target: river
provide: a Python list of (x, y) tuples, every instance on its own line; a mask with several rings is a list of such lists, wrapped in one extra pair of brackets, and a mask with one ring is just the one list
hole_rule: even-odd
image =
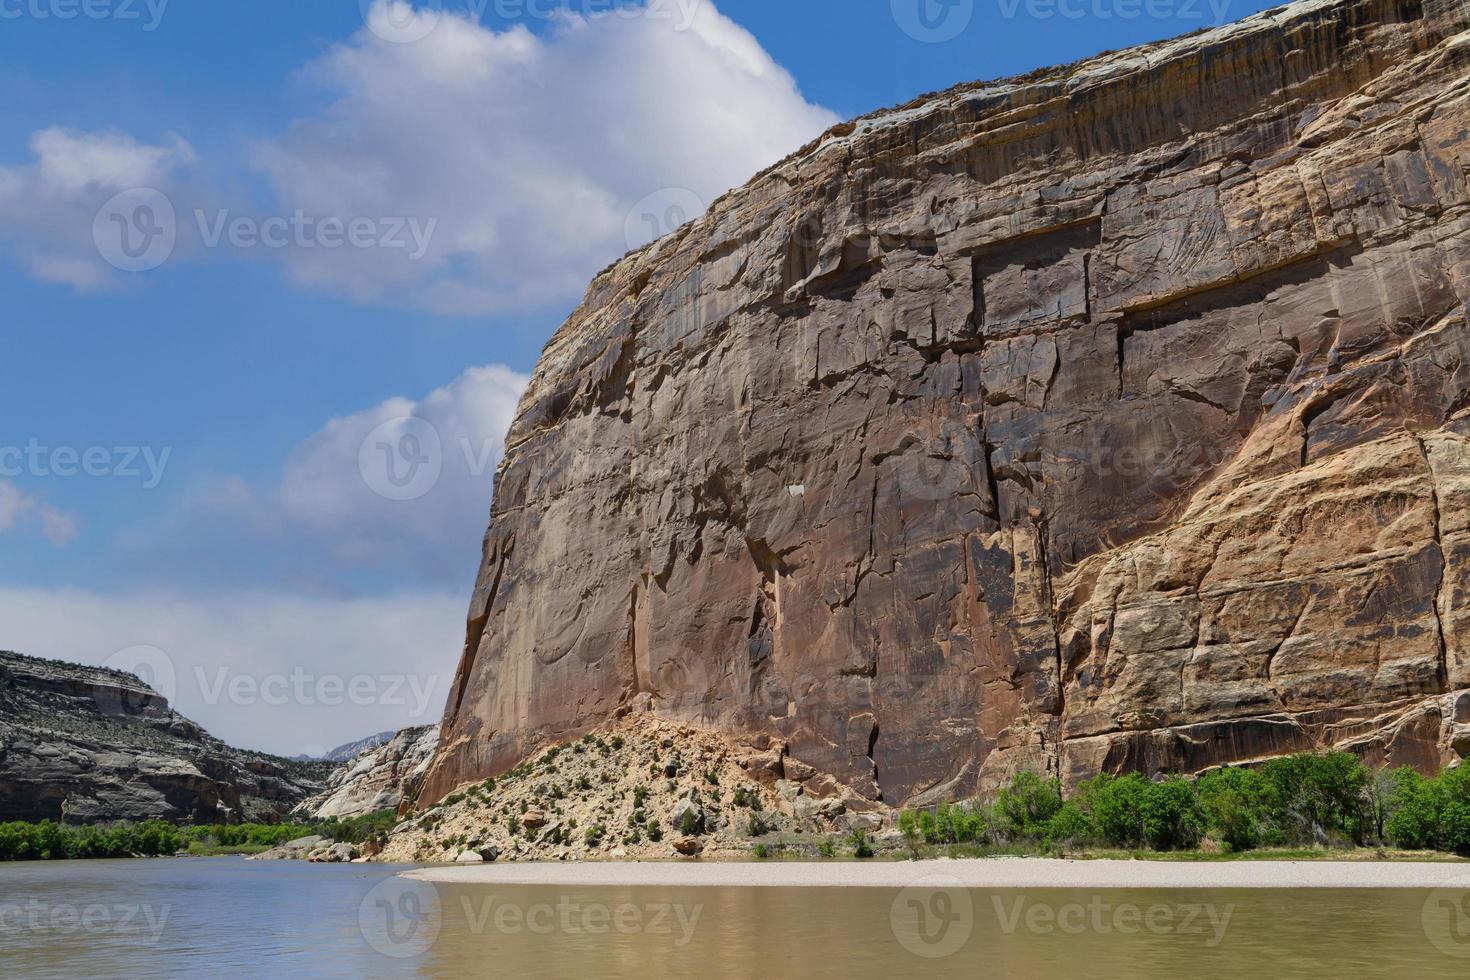
[(1297, 890), (841, 888), (479, 886), (408, 881), (382, 865), (320, 865), (223, 858), (0, 864), (0, 975), (7, 978), (150, 977), (338, 977), (689, 978), (803, 977), (1126, 978), (1144, 980), (1171, 978), (1463, 977), (1470, 974), (1470, 902), (1465, 891), (1400, 889)]

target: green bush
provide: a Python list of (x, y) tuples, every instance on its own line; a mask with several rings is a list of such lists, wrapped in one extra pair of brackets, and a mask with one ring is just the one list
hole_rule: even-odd
[(1045, 837), (1047, 843), (1083, 843), (1096, 837), (1096, 830), (1089, 815), (1082, 810), (1075, 801), (1066, 801), (1048, 822)]
[(1300, 754), (1269, 761), (1260, 770), (1267, 787), (1267, 797), (1276, 827), (1285, 843), (1300, 844), (1324, 843), (1334, 838), (1345, 839), (1361, 845), (1372, 822), (1367, 799), (1372, 774), (1356, 757), (1344, 752), (1325, 755)]
[(1410, 768), (1404, 767), (1394, 771), (1392, 793), (1389, 804), (1390, 814), (1385, 825), (1385, 833), (1397, 846), (1412, 850), (1428, 850), (1438, 844), (1440, 821), (1445, 802), (1441, 789), (1435, 780), (1427, 780)]
[(1009, 786), (1000, 790), (994, 810), (1000, 828), (1010, 837), (1036, 839), (1046, 836), (1049, 822), (1063, 806), (1059, 780), (1045, 779), (1033, 773), (1023, 772), (1016, 775)]
[(1202, 776), (1196, 783), (1196, 788), (1210, 831), (1233, 851), (1249, 850), (1261, 845), (1271, 831), (1271, 816), (1267, 802), (1268, 786), (1259, 772), (1242, 768), (1228, 767)]
[(1142, 847), (1144, 843), (1144, 796), (1150, 784), (1139, 774), (1131, 773), (1122, 777), (1101, 774), (1080, 784), (1077, 795), (1078, 804), (1087, 815), (1100, 838), (1111, 846), (1130, 848)]
[(1176, 776), (1157, 783), (1149, 783), (1142, 794), (1142, 836), (1146, 845), (1154, 850), (1165, 851), (1193, 848), (1198, 844), (1206, 825), (1205, 815), (1191, 782)]

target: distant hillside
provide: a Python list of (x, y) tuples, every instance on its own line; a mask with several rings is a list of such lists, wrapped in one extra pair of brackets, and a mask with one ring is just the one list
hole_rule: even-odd
[(171, 708), (166, 699), (133, 674), (0, 652), (0, 820), (58, 820), (73, 824), (157, 818), (196, 822), (275, 821), (306, 797), (321, 791), (336, 765), (328, 762), (303, 762), (232, 748)]

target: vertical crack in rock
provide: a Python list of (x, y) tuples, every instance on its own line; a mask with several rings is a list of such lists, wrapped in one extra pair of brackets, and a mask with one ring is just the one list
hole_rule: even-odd
[(871, 769), (874, 784), (878, 787), (877, 799), (880, 803), (884, 800), (881, 785), (879, 768), (876, 761), (876, 747), (880, 734), (880, 723), (875, 719), (870, 734), (867, 747), (867, 756)]
[(1439, 661), (1439, 691), (1444, 692), (1449, 690), (1448, 646), (1444, 626), (1444, 615), (1448, 605), (1449, 580), (1447, 558), (1442, 537), (1442, 519), (1437, 479), (1423, 435), (1416, 432), (1415, 439), (1424, 462), (1432, 508), (1433, 544), (1439, 554), (1439, 580), (1436, 586), (1432, 604), (1438, 637)]

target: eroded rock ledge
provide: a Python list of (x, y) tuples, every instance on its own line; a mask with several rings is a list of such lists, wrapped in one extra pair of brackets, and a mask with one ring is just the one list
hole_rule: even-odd
[(641, 700), (661, 719), (774, 740), (786, 756), (833, 775), (860, 796), (895, 804), (977, 793), (1024, 766), (1076, 778), (1103, 769), (1197, 769), (1315, 747), (1347, 746), (1378, 762), (1435, 767), (1466, 745), (1470, 680), (1470, 340), (1464, 308), (1470, 288), (1470, 38), (1464, 5), (1440, 0), (1340, 0), (1295, 4), (1216, 30), (1006, 82), (967, 86), (843, 126), (716, 203), (707, 215), (604, 272), (546, 349), (508, 440), (461, 664), (423, 800), (509, 768), (538, 746), (589, 730)]

